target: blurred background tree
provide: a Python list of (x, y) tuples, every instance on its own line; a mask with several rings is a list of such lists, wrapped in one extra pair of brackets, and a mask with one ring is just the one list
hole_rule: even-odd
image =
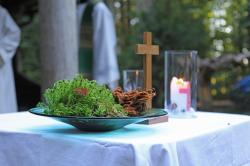
[[(134, 50), (135, 44), (142, 42), (142, 35), (144, 31), (152, 31), (155, 44), (159, 44), (161, 49), (161, 55), (153, 60), (154, 87), (157, 87), (158, 97), (154, 100), (154, 105), (158, 107), (163, 107), (163, 84), (164, 80), (163, 59), (165, 50), (198, 50), (200, 58), (200, 71), (199, 108), (203, 110), (216, 111), (232, 111), (245, 112), (250, 106), (246, 101), (242, 111), (236, 106), (243, 105), (238, 103), (237, 98), (244, 96), (242, 99), (249, 101), (249, 93), (240, 91), (235, 89), (235, 84), (245, 76), (250, 74), (249, 64), (250, 34), (250, 0), (214, 0), (210, 1), (204, 0), (157, 0), (157, 2), (150, 0), (105, 0), (105, 1), (114, 14), (117, 30), (118, 44), (117, 48), (120, 70), (142, 68), (142, 57), (135, 54)], [(19, 52), (18, 65), (18, 71), (23, 75), (39, 84), (40, 80), (39, 45), (39, 35), (38, 27), (39, 19), (37, 15), (37, 0), (2, 0), (2, 4), (9, 9), (14, 16), (18, 23), (22, 28), (22, 40)]]

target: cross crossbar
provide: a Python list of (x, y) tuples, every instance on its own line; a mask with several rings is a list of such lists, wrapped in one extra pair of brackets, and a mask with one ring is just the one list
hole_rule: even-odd
[(159, 46), (153, 45), (139, 44), (137, 44), (136, 53), (137, 54), (146, 54), (155, 55), (159, 55)]

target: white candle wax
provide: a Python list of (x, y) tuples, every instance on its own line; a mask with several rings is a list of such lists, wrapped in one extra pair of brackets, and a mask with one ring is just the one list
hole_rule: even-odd
[(190, 82), (188, 81), (184, 81), (175, 77), (173, 77), (171, 81), (170, 89), (170, 93), (171, 105), (176, 107), (177, 110), (183, 112), (189, 111), (191, 106), (191, 91)]

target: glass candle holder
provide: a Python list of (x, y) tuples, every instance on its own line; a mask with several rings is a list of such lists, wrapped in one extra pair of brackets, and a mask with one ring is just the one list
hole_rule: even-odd
[(124, 70), (123, 73), (123, 87), (124, 91), (127, 91), (125, 92), (132, 90), (139, 89), (143, 89), (144, 85), (144, 79), (143, 70)]
[(165, 69), (164, 71), (165, 75), (164, 82), (165, 104), (165, 109), (167, 110), (170, 117), (195, 117), (195, 113), (197, 106), (197, 74), (198, 70), (197, 65), (197, 51), (165, 51)]

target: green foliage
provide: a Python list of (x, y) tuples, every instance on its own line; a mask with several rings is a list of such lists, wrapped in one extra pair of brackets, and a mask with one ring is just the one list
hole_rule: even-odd
[[(95, 81), (91, 81), (84, 79), (82, 75), (78, 75), (72, 80), (61, 80), (55, 83), (53, 87), (46, 90), (44, 94), (45, 103), (39, 103), (37, 107), (41, 107), (45, 109), (45, 113), (49, 115), (74, 116), (95, 117), (122, 117), (127, 115), (120, 104), (115, 103), (113, 96), (111, 91), (104, 86), (99, 86)], [(83, 94), (75, 92), (80, 88), (86, 91)]]
[(213, 27), (211, 38), (211, 39), (216, 40), (220, 40), (222, 46), (219, 50), (218, 46), (217, 48), (215, 43), (212, 44), (214, 44), (212, 52), (217, 52), (221, 53), (218, 55), (225, 53), (237, 53), (242, 52), (245, 46), (245, 43), (247, 39), (248, 38), (246, 29), (244, 25), (246, 21), (247, 12), (248, 0), (231, 0), (229, 1), (217, 1), (213, 2), (213, 4), (211, 12), (212, 12), (209, 17)]
[(19, 52), (18, 57), (18, 66), (19, 72), (23, 74), (31, 80), (39, 84), (41, 79), (41, 63), (39, 52), (40, 39), (39, 38), (39, 25), (38, 27), (39, 21), (38, 16), (35, 16), (32, 23), (23, 27), (22, 28), (22, 35)]
[(181, 0), (176, 1), (168, 0), (159, 0), (157, 3), (153, 3), (152, 7), (149, 12), (142, 13), (141, 18), (141, 28), (148, 31), (152, 31), (154, 35), (154, 40), (156, 44), (160, 44), (162, 51), (169, 49), (174, 50), (198, 50), (200, 56), (202, 57), (207, 56), (210, 48), (211, 42), (209, 38), (209, 31), (207, 19), (207, 14), (209, 10), (208, 6), (209, 2), (203, 1)]
[(237, 73), (238, 75), (239, 71), (235, 72), (234, 70), (233, 72), (229, 70), (222, 70), (224, 71), (219, 71), (212, 75), (210, 82), (210, 87), (211, 93), (214, 99), (224, 99), (228, 98), (228, 94), (230, 93), (232, 87), (233, 87), (235, 80), (236, 77), (237, 79)]

